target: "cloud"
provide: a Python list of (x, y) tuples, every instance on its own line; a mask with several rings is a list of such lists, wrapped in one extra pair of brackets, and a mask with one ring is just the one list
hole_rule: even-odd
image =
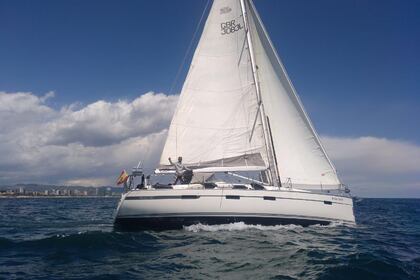
[[(87, 105), (73, 104), (56, 109), (48, 105), (48, 101), (55, 96), (50, 92), (41, 97), (25, 92), (10, 93), (0, 92), (0, 184), (11, 184), (29, 182), (92, 185), (104, 185), (113, 184), (120, 170), (137, 165), (138, 160), (143, 160), (150, 172), (157, 164), (166, 136), (168, 127), (177, 102), (178, 96), (149, 92), (133, 100), (121, 100), (114, 102), (101, 100)], [(354, 194), (362, 196), (420, 196), (420, 146), (415, 144), (399, 140), (371, 137), (339, 137), (323, 136), (322, 140), (340, 175), (341, 180), (350, 186)]]
[(346, 138), (323, 136), (322, 140), (328, 152), (336, 166), (342, 180), (346, 183), (350, 185), (356, 194), (366, 196), (420, 196), (420, 146), (409, 142), (398, 140), (394, 140), (383, 138), (369, 137)]
[(79, 105), (72, 105), (55, 110), (46, 103), (48, 99), (54, 97), (54, 93), (50, 92), (41, 97), (28, 93), (10, 93), (0, 92), (0, 155), (0, 184), (30, 182), (73, 184), (77, 183), (97, 185), (112, 184), (116, 176), (121, 169), (137, 165), (138, 160), (143, 160), (151, 168), (156, 166), (165, 138), (171, 117), (177, 101), (178, 96), (171, 96), (149, 92), (131, 101), (121, 100), (114, 102), (98, 101), (83, 107)]
[(51, 92), (47, 92), (44, 96), (43, 95), (40, 99), (41, 102), (44, 103), (49, 99), (55, 97), (55, 92), (53, 91), (49, 91)]
[(86, 146), (105, 146), (120, 142), (124, 139), (136, 136), (146, 136), (166, 128), (171, 118), (177, 100), (177, 96), (169, 96), (162, 94), (147, 93), (131, 102), (125, 101), (119, 101), (114, 103), (103, 101), (98, 101), (87, 106), (77, 111), (69, 109), (63, 110), (61, 118), (45, 126), (47, 144), (58, 145), (63, 145), (73, 143), (80, 143)]
[(33, 124), (45, 122), (48, 119), (53, 118), (56, 114), (56, 112), (45, 104), (48, 94), (42, 97), (38, 97), (30, 93), (21, 92), (15, 93), (10, 93), (0, 92), (0, 130), (3, 135), (12, 131), (15, 131), (22, 127)]

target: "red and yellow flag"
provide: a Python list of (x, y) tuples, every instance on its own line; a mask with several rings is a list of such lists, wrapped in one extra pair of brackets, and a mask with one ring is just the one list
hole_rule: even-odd
[(120, 185), (126, 182), (127, 182), (127, 181), (129, 177), (128, 173), (124, 170), (123, 170), (117, 180), (117, 185)]

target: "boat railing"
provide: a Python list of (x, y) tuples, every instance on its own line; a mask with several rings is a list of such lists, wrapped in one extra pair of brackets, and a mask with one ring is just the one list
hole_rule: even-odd
[(147, 186), (147, 181), (148, 183), (149, 176), (144, 177), (146, 176), (145, 175), (141, 166), (140, 168), (140, 162), (139, 165), (137, 167), (133, 167), (131, 172), (132, 173), (128, 175), (128, 178), (124, 184), (124, 193), (128, 192), (131, 190), (138, 188), (139, 187), (135, 185), (135, 179), (136, 177), (140, 177), (141, 179), (140, 185), (143, 187)]
[[(324, 185), (321, 182), (319, 185), (319, 190), (316, 189), (316, 185), (312, 185), (311, 187), (311, 191), (314, 192), (325, 193), (329, 194), (334, 193), (338, 193), (341, 195), (346, 196), (350, 196), (350, 190), (348, 186), (344, 184), (340, 183), (342, 184), (337, 185), (337, 188), (333, 189)], [(282, 188), (281, 186), (280, 190), (290, 190), (288, 191), (305, 189), (305, 187), (301, 185), (293, 183), (291, 178), (289, 176), (286, 181), (282, 183)]]

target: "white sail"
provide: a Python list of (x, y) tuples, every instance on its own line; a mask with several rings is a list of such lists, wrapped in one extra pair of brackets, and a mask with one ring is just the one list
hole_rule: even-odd
[(169, 156), (174, 160), (179, 156), (183, 156), (183, 163), (188, 166), (199, 167), (225, 167), (246, 166), (267, 167), (266, 146), (264, 142), (263, 133), (260, 118), (254, 127), (254, 121), (257, 114), (257, 103), (253, 78), (249, 57), (249, 53), (246, 48), (246, 38), (240, 2), (236, 0), (215, 0), (211, 9), (182, 90), (176, 110), (170, 126), (167, 139), (160, 159), (160, 168), (169, 167)]
[(323, 188), (336, 188), (340, 184), (335, 168), (329, 159), (307, 114), (272, 44), (251, 0), (245, 1), (248, 14), (249, 27), (252, 40), (259, 79), (259, 84), (266, 115), (269, 119), (278, 168), (282, 183), (291, 182), (294, 186), (298, 185), (302, 187), (319, 189), (321, 184)]
[[(204, 168), (209, 167), (228, 167), (261, 166), (273, 168), (277, 165), (279, 175), (283, 184), (287, 183), (306, 188), (336, 188), (341, 184), (334, 167), (327, 155), (308, 116), (303, 107), (271, 42), (251, 0), (215, 0), (211, 9), (180, 96), (179, 102), (168, 133), (168, 137), (161, 157), (160, 168), (167, 168), (169, 164), (168, 158), (175, 160), (180, 155), (187, 166)], [(264, 127), (259, 115), (257, 89), (260, 93), (263, 106)], [(247, 34), (241, 4), (245, 5), (246, 18), (249, 29)], [(257, 69), (257, 74), (253, 75), (253, 69)], [(258, 86), (254, 83), (258, 79)], [(253, 56), (251, 61), (250, 52)]]

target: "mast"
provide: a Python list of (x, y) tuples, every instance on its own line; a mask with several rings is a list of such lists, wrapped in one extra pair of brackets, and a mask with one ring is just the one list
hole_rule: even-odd
[[(261, 119), (263, 128), (265, 144), (267, 151), (268, 161), (269, 165), (270, 179), (275, 187), (281, 187), (281, 183), (274, 148), (271, 131), (267, 123), (268, 119), (265, 113), (264, 106), (262, 100), (258, 74), (258, 68), (255, 62), (254, 50), (251, 36), (249, 26), (245, 0), (240, 0), (242, 14), (244, 21), (246, 37), (247, 37), (248, 49), (250, 57), (253, 76), (253, 78), (256, 90), (257, 102), (258, 106), (256, 119), (259, 111)], [(255, 128), (255, 122), (253, 128)], [(251, 134), (251, 138), (252, 136), (253, 130)]]

